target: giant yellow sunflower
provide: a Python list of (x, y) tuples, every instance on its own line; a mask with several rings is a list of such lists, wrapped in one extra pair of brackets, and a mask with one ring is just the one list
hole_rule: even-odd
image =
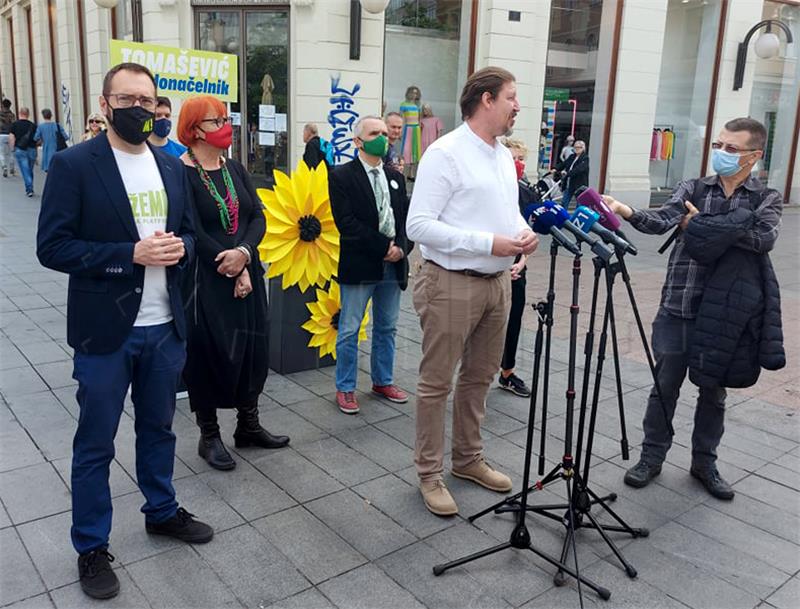
[(333, 219), (329, 197), (327, 167), (321, 162), (316, 169), (310, 169), (301, 159), (291, 177), (278, 170), (274, 170), (275, 184), (274, 190), (258, 189), (258, 194), (264, 204), (267, 228), (259, 248), (261, 259), (270, 264), (266, 275), (270, 278), (282, 275), (282, 286), (284, 290), (296, 283), (304, 293), (310, 285), (322, 286), (336, 271), (339, 258), (339, 234)]
[[(341, 307), (339, 283), (332, 279), (328, 291), (321, 289), (316, 289), (317, 301), (305, 304), (311, 313), (311, 318), (301, 327), (313, 335), (307, 344), (309, 348), (319, 347), (320, 358), (330, 353), (336, 360), (336, 343), (338, 331), (338, 323)], [(370, 301), (367, 306), (358, 334), (358, 343), (367, 339), (366, 328), (369, 318)]]

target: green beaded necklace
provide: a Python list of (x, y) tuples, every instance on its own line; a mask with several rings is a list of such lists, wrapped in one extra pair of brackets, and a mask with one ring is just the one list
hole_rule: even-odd
[(218, 208), (221, 223), (227, 234), (231, 235), (236, 234), (238, 229), (239, 211), (239, 200), (230, 173), (224, 160), (221, 167), (223, 179), (227, 192), (224, 199), (220, 194), (210, 176), (197, 159), (190, 147), (187, 153), (194, 166), (198, 171), (200, 178), (206, 189), (214, 200)]

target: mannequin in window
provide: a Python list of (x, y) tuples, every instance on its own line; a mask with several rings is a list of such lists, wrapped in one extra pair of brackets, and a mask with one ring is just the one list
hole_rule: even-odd
[(410, 175), (414, 175), (416, 167), (421, 155), (421, 142), (420, 109), (421, 92), (418, 86), (409, 86), (406, 92), (405, 100), (400, 106), (400, 112), (403, 117), (404, 123), (401, 147), (403, 155), (405, 166)]
[(424, 154), (425, 150), (437, 139), (444, 133), (444, 125), (441, 119), (433, 115), (432, 107), (426, 103), (421, 106), (422, 110), (421, 113), (422, 117), (420, 122), (421, 124), (421, 154)]
[(266, 105), (273, 105), (273, 100), (274, 82), (270, 75), (271, 74), (265, 74), (262, 79), (261, 83), (262, 93), (261, 104)]

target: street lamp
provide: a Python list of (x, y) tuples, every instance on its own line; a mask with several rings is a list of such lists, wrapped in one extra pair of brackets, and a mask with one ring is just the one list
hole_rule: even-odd
[(744, 41), (739, 43), (735, 71), (733, 90), (738, 90), (742, 87), (746, 62), (747, 50), (750, 40), (757, 30), (766, 25), (766, 30), (755, 42), (754, 49), (757, 55), (763, 59), (767, 59), (777, 56), (780, 48), (780, 42), (778, 36), (772, 30), (773, 24), (782, 29), (786, 33), (787, 44), (792, 43), (793, 39), (791, 31), (787, 25), (780, 20), (772, 19), (768, 19), (758, 23), (751, 28), (745, 37)]
[(355, 60), (360, 60), (361, 32), (361, 13), (362, 7), (366, 12), (374, 14), (381, 14), (387, 7), (390, 0), (350, 0), (350, 59)]

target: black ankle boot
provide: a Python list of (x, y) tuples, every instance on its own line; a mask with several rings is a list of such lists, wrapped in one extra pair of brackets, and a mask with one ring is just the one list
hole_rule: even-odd
[(231, 456), (225, 447), (221, 439), (219, 426), (216, 417), (216, 413), (211, 414), (196, 412), (197, 421), (201, 432), (198, 447), (198, 455), (202, 458), (213, 468), (225, 471), (235, 469), (236, 463)]
[(289, 444), (290, 438), (287, 436), (273, 435), (259, 424), (258, 411), (256, 406), (241, 407), (237, 411), (237, 426), (234, 434), (235, 446), (239, 448), (252, 446), (269, 449), (282, 448)]

